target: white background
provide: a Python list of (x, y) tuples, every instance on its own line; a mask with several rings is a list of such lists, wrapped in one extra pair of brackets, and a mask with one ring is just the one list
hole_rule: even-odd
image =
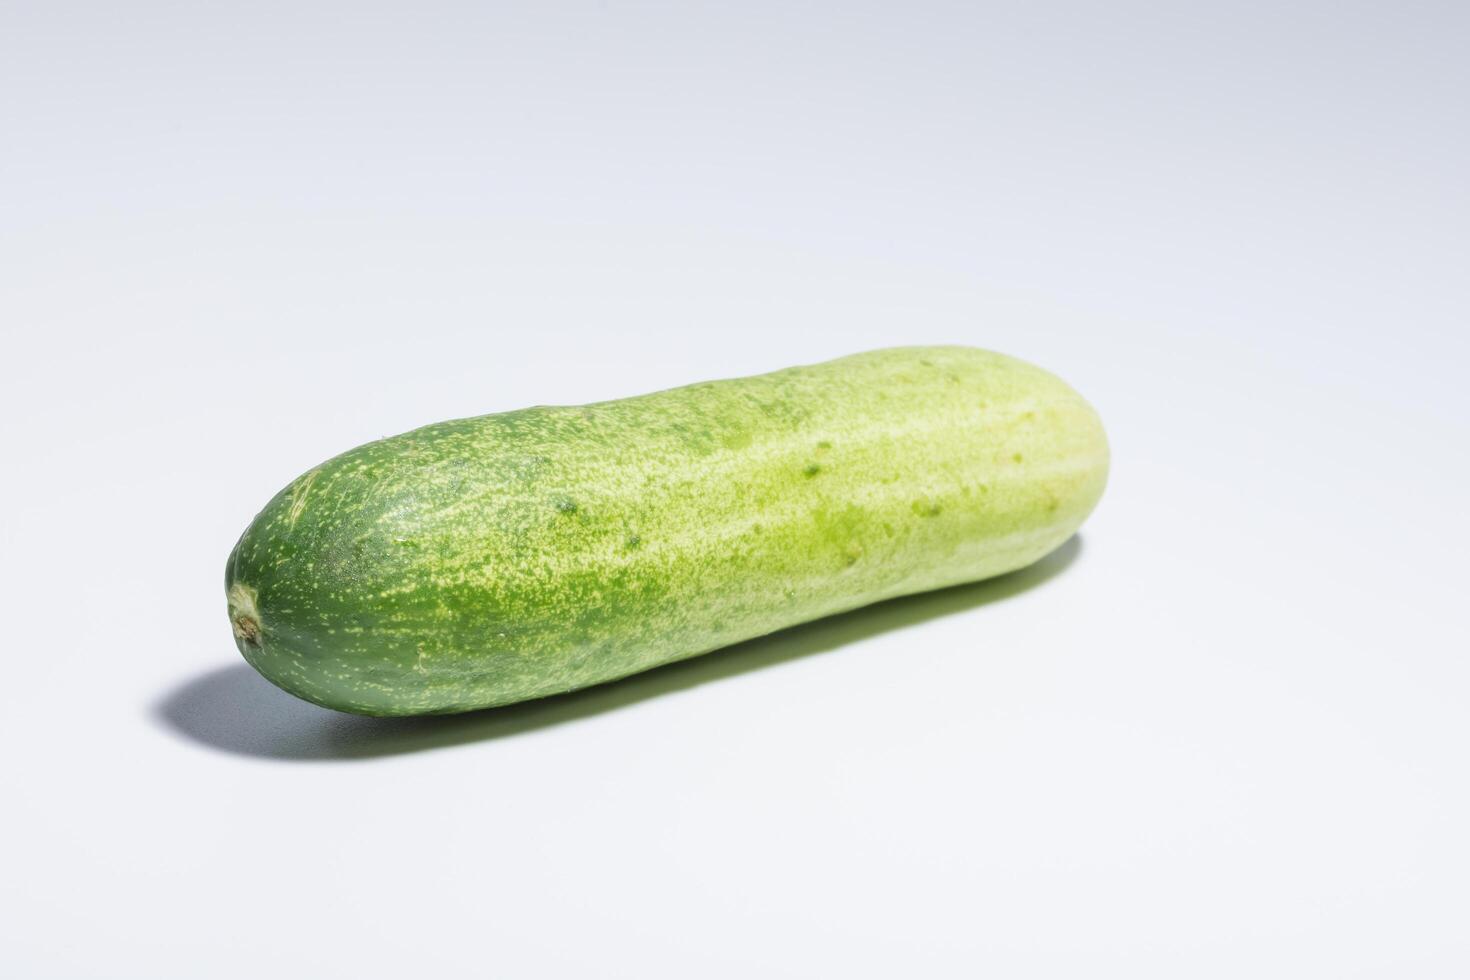
[[(1, 753), (0, 972), (9, 977), (1419, 977), (1470, 976), (1469, 667), (1464, 622), (1470, 285), (1469, 7), (1458, 3), (91, 3), (0, 6), (0, 379), (5, 477), (0, 486)], [(1030, 573), (853, 613), (585, 694), (450, 720), (371, 721), (333, 714), (278, 693), (239, 661), (226, 620), (221, 569), (237, 534), (279, 486), (340, 449), (434, 420), (544, 403), (592, 401), (906, 342), (993, 347), (1052, 368), (1096, 403), (1114, 441), (1113, 483), (1080, 538)]]

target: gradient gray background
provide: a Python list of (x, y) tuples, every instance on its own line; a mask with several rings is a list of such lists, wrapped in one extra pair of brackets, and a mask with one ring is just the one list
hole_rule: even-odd
[[(1470, 974), (1465, 597), (1467, 528), (1470, 8), (1458, 3), (93, 3), (0, 5), (0, 396), (7, 479), (0, 486), (0, 743), (8, 787), (0, 878), (0, 972), (16, 977), (492, 976), (497, 977), (1462, 977)], [(445, 417), (618, 396), (899, 343), (991, 346), (1057, 370), (1097, 404), (1114, 440), (1114, 482), (1080, 540), (1023, 577), (859, 612), (586, 695), (448, 722), (369, 723), (296, 703), (239, 664), (224, 616), (222, 561), (249, 516), (289, 478), (347, 446)]]

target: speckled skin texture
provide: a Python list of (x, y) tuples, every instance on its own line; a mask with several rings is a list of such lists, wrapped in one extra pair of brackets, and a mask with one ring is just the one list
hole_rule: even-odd
[(375, 716), (457, 712), (545, 696), (607, 681), (810, 620), (896, 596), (982, 579), (1028, 565), (1066, 541), (1093, 508), (1107, 480), (1108, 446), (1097, 415), (1079, 395), (1051, 374), (1009, 357), (959, 346), (885, 349), (806, 367), (578, 407), (541, 407), (441, 423), (355, 448), (302, 475), (266, 505), (229, 556), (225, 581), (237, 645), (257, 671), (292, 694), (332, 708)]

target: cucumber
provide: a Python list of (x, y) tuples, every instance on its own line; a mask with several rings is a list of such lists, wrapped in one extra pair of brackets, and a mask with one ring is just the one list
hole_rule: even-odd
[(1051, 374), (1014, 358), (966, 347), (911, 347), (873, 351), (820, 364), (577, 407), (545, 406), (435, 424), (353, 449), (301, 475), (271, 500), (239, 539), (225, 569), (228, 607), (238, 648), (250, 664), (283, 690), (326, 707), (370, 716), (458, 712), (546, 696), (612, 680), (810, 620), (897, 596), (983, 579), (1029, 565), (1064, 542), (1097, 504), (1107, 478), (1109, 448), (1097, 414), (1075, 391)]

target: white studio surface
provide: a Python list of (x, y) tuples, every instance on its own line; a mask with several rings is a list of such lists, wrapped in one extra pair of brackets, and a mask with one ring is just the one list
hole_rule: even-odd
[[(0, 838), (0, 975), (17, 978), (378, 977), (1462, 977), (1470, 974), (1470, 711), (1466, 630), (1470, 263), (1467, 7), (1448, 3), (1122, 4), (105, 4), (93, 1), (0, 7), (0, 416), (7, 462), (0, 490), (0, 609), (8, 674), (0, 690), (5, 832)], [(538, 404), (587, 402), (907, 343), (962, 343), (1002, 350), (1057, 371), (1096, 404), (1113, 440), (1113, 482), (1079, 540), (1019, 577), (878, 606), (577, 696), (450, 720), (374, 721), (333, 714), (278, 693), (239, 660), (224, 613), (223, 560), (269, 495), (316, 462), (353, 445), (436, 420)]]

